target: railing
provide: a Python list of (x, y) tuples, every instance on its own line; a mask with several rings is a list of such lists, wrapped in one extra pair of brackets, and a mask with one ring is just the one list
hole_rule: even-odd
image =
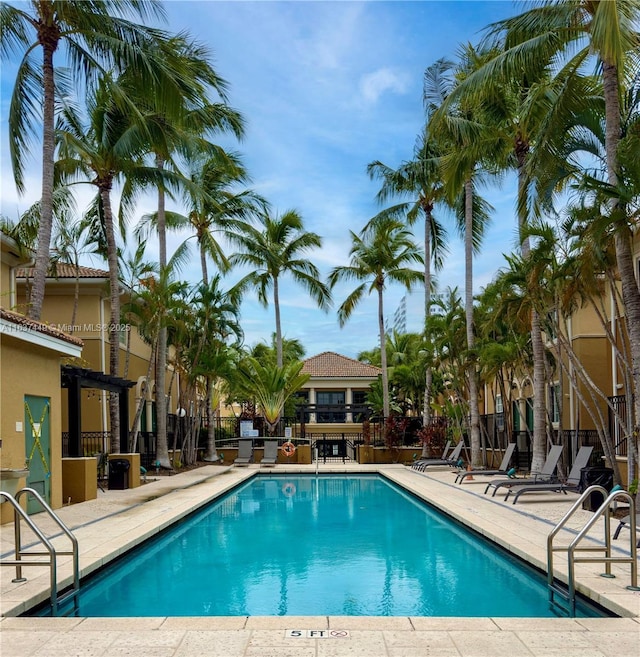
[[(637, 584), (637, 571), (636, 518), (634, 498), (624, 490), (615, 490), (610, 493), (602, 486), (594, 485), (587, 488), (550, 533), (547, 539), (547, 578), (550, 604), (555, 604), (556, 595), (567, 601), (570, 615), (575, 617), (576, 602), (575, 563), (606, 563), (604, 577), (614, 577), (611, 572), (611, 563), (629, 563), (631, 567), (631, 582), (627, 589), (635, 591), (640, 590)], [(612, 557), (610, 515), (609, 511), (613, 503), (617, 502), (620, 497), (629, 503), (630, 549), (629, 557), (624, 556)], [(594, 491), (608, 496), (569, 545), (554, 547), (553, 542), (555, 537), (582, 504)], [(554, 577), (553, 553), (566, 550), (568, 563), (567, 583), (566, 588)], [(604, 517), (604, 545), (586, 546), (579, 545), (600, 517)], [(577, 551), (588, 552), (605, 552), (604, 556), (592, 557), (575, 557)]]
[[(33, 488), (22, 488), (14, 497), (9, 493), (0, 491), (0, 495), (14, 508), (15, 559), (1, 561), (0, 565), (16, 566), (16, 577), (11, 581), (16, 582), (23, 582), (27, 580), (22, 574), (22, 567), (27, 566), (38, 566), (49, 565), (50, 571), (50, 602), (53, 616), (57, 614), (58, 603), (70, 596), (77, 596), (79, 589), (79, 555), (77, 539), (38, 493)], [(36, 499), (44, 510), (71, 541), (72, 547), (70, 551), (58, 551), (21, 507), (19, 503), (20, 497), (30, 495)], [(73, 587), (70, 593), (62, 598), (58, 597), (57, 570), (57, 556), (73, 556)], [(44, 546), (46, 551), (24, 549), (22, 543), (21, 520), (24, 520), (27, 525)], [(26, 560), (22, 557), (39, 557), (48, 556), (48, 561), (37, 560)]]
[(342, 433), (335, 434), (325, 433), (314, 435), (311, 444), (312, 457), (324, 463), (329, 462), (341, 462), (356, 461), (354, 438), (357, 436)]

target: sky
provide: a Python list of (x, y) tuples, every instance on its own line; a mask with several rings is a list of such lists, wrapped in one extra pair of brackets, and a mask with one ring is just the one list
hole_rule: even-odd
[[(303, 218), (306, 230), (320, 234), (324, 246), (308, 255), (326, 277), (333, 267), (349, 264), (350, 231), (357, 233), (381, 208), (375, 200), (381, 182), (368, 179), (367, 164), (377, 159), (394, 168), (411, 158), (416, 138), (423, 124), (422, 83), (425, 69), (441, 57), (455, 59), (461, 43), (477, 43), (488, 24), (522, 10), (524, 6), (505, 1), (303, 1), (249, 1), (175, 0), (164, 3), (168, 18), (165, 27), (173, 32), (186, 31), (213, 51), (215, 71), (229, 83), (229, 104), (242, 113), (248, 127), (241, 143), (222, 136), (218, 143), (241, 154), (252, 178), (251, 188), (266, 197), (276, 215), (295, 208)], [(353, 357), (378, 345), (377, 298), (365, 296), (343, 328), (339, 327), (336, 310), (357, 283), (339, 284), (334, 290), (334, 307), (326, 313), (318, 309), (305, 290), (286, 277), (281, 281), (281, 312), (284, 337), (302, 341), (308, 357), (329, 350)], [(516, 244), (515, 181), (508, 176), (500, 187), (489, 187), (482, 192), (495, 209), (481, 253), (474, 260), (474, 292), (490, 282)], [(41, 184), (36, 148), (28, 171), (27, 194), (19, 198), (13, 183), (7, 147), (9, 102), (16, 66), (4, 61), (0, 87), (1, 214), (14, 219), (39, 197)], [(252, 293), (243, 300), (241, 321), (247, 345), (270, 340), (275, 327), (273, 307), (262, 308)], [(464, 258), (462, 242), (449, 217), (440, 218), (449, 228), (449, 249), (443, 270), (437, 274), (439, 290), (456, 286), (464, 292)], [(417, 289), (407, 296), (407, 331), (420, 331), (423, 320), (423, 289)], [(390, 319), (407, 291), (392, 285), (385, 292), (385, 316)], [(201, 275), (196, 252), (180, 276), (195, 283)], [(152, 197), (142, 201), (132, 223), (155, 208)], [(157, 244), (149, 239), (146, 256), (157, 261)], [(170, 236), (170, 253), (188, 234)], [(224, 280), (229, 287), (241, 275), (241, 271)], [(424, 230), (418, 223), (414, 228), (418, 243)], [(106, 268), (106, 264), (95, 261), (86, 263)], [(79, 207), (89, 198), (79, 196)]]

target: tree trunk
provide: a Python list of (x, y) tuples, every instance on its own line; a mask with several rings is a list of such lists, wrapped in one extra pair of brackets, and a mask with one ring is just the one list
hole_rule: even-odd
[(130, 452), (135, 453), (138, 448), (139, 424), (147, 399), (147, 392), (149, 388), (151, 376), (153, 369), (153, 365), (155, 361), (156, 349), (155, 343), (152, 347), (152, 351), (147, 370), (143, 395), (139, 401), (135, 416), (133, 420), (129, 437), (129, 448)]
[(469, 426), (471, 446), (471, 458), (472, 466), (479, 468), (482, 464), (482, 459), (479, 420), (479, 400), (476, 367), (475, 342), (475, 334), (473, 316), (473, 218), (473, 186), (471, 180), (466, 180), (465, 185), (465, 308), (467, 344), (468, 356), (467, 372), (469, 389), (469, 413), (470, 419)]
[(50, 247), (53, 217), (54, 156), (55, 152), (54, 130), (55, 112), (55, 100), (53, 55), (57, 46), (57, 38), (53, 43), (43, 41), (43, 123), (42, 182), (41, 215), (38, 230), (36, 258), (33, 284), (27, 314), (32, 320), (40, 320), (45, 290), (45, 284), (50, 258)]
[[(424, 269), (424, 285), (425, 289), (424, 293), (425, 313), (425, 337), (430, 342), (431, 336), (426, 333), (431, 313), (431, 248), (430, 229), (432, 217), (430, 211), (426, 209), (425, 214), (424, 241), (425, 254)], [(431, 397), (432, 379), (433, 375), (430, 359), (426, 366), (423, 408), (423, 427), (429, 427), (431, 420)], [(423, 442), (421, 458), (427, 458), (429, 449), (427, 443)]]
[(282, 337), (281, 324), (279, 300), (279, 284), (277, 276), (273, 279), (274, 291), (274, 303), (275, 313), (276, 335), (277, 368), (283, 368), (283, 350)]
[(209, 462), (217, 461), (219, 457), (216, 450), (215, 437), (214, 414), (212, 400), (215, 384), (211, 376), (207, 376), (206, 387), (207, 400), (206, 401), (206, 412), (208, 424), (207, 437), (207, 450), (202, 460)]
[[(625, 320), (628, 333), (632, 368), (633, 390), (627, 391), (629, 401), (633, 400), (634, 410), (633, 430), (627, 438), (629, 442), (630, 466), (629, 479), (632, 480), (637, 476), (634, 471), (637, 467), (634, 460), (640, 426), (640, 291), (635, 276), (633, 257), (631, 245), (632, 235), (626, 226), (616, 231), (615, 236), (616, 259), (621, 282), (622, 292), (625, 308)], [(618, 184), (618, 165), (617, 151), (621, 135), (621, 121), (619, 99), (619, 80), (616, 66), (607, 62), (603, 62), (603, 83), (605, 106), (605, 142), (608, 176), (608, 182), (613, 186)], [(616, 211), (617, 201), (613, 200), (610, 209), (613, 215)]]
[(384, 323), (383, 296), (384, 280), (376, 281), (376, 285), (378, 292), (378, 312), (379, 334), (381, 353), (382, 387), (383, 387), (383, 411), (385, 422), (390, 416), (390, 407), (389, 388), (387, 364), (386, 343), (386, 339)]
[[(165, 323), (164, 311), (161, 311), (156, 364), (156, 461), (164, 468), (171, 468), (168, 452), (167, 423), (166, 374), (167, 342), (167, 331)], [(158, 202), (157, 225), (159, 241), (159, 261), (161, 277), (165, 272), (167, 264), (165, 203), (165, 193), (161, 183), (158, 189)], [(163, 169), (164, 162), (161, 156), (156, 156), (156, 164), (159, 170)]]
[[(536, 472), (541, 470), (546, 459), (547, 450), (546, 431), (547, 420), (546, 403), (545, 349), (542, 337), (540, 318), (536, 310), (532, 308), (530, 335), (532, 345), (533, 365), (533, 427), (531, 471)], [(530, 239), (524, 235), (524, 230), (527, 224), (527, 180), (526, 165), (529, 152), (529, 145), (527, 140), (519, 133), (516, 137), (514, 149), (517, 163), (518, 185), (518, 229), (523, 260), (529, 257), (530, 251)]]
[[(110, 201), (111, 179), (100, 185), (100, 195), (103, 206), (107, 247), (107, 256), (109, 272), (110, 296), (109, 353), (109, 373), (113, 376), (119, 377), (119, 336), (120, 310), (120, 300), (117, 250), (113, 222), (113, 215)], [(117, 453), (121, 452), (120, 441), (119, 397), (117, 393), (109, 393), (110, 426), (110, 453)]]

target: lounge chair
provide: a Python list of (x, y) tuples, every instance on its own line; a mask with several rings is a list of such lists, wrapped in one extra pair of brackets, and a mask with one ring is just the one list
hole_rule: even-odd
[(264, 440), (264, 454), (261, 460), (261, 465), (267, 465), (274, 466), (277, 464), (278, 454), (278, 440)]
[[(618, 537), (622, 528), (628, 525), (630, 530), (632, 526), (631, 518), (630, 513), (620, 519), (619, 524), (614, 533), (613, 538), (615, 541)], [(640, 532), (640, 511), (635, 514), (636, 518), (636, 522), (635, 524), (636, 532)], [(636, 546), (640, 548), (640, 538)]]
[(562, 445), (553, 445), (540, 472), (530, 474), (535, 475), (525, 478), (510, 478), (493, 480), (488, 483), (484, 493), (486, 494), (490, 488), (494, 488), (492, 496), (493, 498), (499, 488), (509, 488), (514, 486), (540, 482), (552, 482), (557, 464), (563, 449)]
[[(417, 460), (412, 464), (412, 468), (417, 469), (419, 465), (423, 463), (434, 459), (430, 458), (422, 458)], [(447, 458), (447, 456), (451, 447), (451, 442), (450, 440), (446, 442), (441, 458)]]
[(419, 471), (423, 471), (428, 467), (446, 465), (452, 467), (457, 465), (461, 452), (464, 447), (464, 440), (461, 439), (455, 447), (450, 453), (448, 457), (437, 459), (427, 459), (422, 461), (415, 469)]
[(234, 465), (247, 465), (253, 461), (253, 441), (250, 439), (240, 439), (238, 449), (238, 456), (234, 461)]
[(512, 492), (516, 493), (512, 503), (515, 504), (520, 496), (529, 492), (556, 492), (565, 494), (570, 491), (578, 493), (581, 485), (581, 470), (587, 466), (590, 457), (593, 450), (593, 446), (582, 446), (579, 450), (573, 465), (565, 481), (549, 482), (540, 482), (533, 484), (529, 484), (517, 485), (510, 487), (504, 499), (507, 500)]
[(508, 475), (510, 462), (514, 452), (516, 445), (515, 443), (509, 443), (505, 452), (501, 463), (498, 469), (490, 469), (474, 468), (462, 471), (456, 476), (455, 483), (459, 483), (461, 484), (464, 479), (476, 475), (490, 476), (497, 475)]

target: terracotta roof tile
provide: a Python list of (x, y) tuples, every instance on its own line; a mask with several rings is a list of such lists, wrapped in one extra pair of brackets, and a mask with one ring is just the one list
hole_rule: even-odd
[(30, 319), (24, 315), (10, 311), (0, 307), (0, 318), (15, 324), (56, 338), (80, 347), (84, 345), (83, 341), (79, 338), (72, 336), (44, 323)]
[[(55, 274), (48, 274), (47, 278), (76, 278), (76, 268), (80, 278), (104, 278), (108, 279), (109, 275), (109, 271), (82, 266), (77, 268), (73, 265), (65, 263), (57, 263), (55, 266)], [(15, 275), (19, 278), (33, 277), (35, 268), (18, 268)]]
[(343, 378), (376, 378), (381, 372), (380, 368), (349, 358), (334, 352), (324, 352), (304, 360), (302, 372), (308, 374), (312, 377)]

